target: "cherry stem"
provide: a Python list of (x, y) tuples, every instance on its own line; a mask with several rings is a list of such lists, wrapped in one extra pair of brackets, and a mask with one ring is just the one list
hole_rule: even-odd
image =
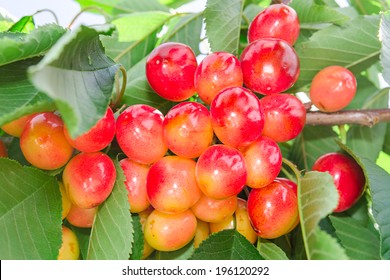
[(92, 10), (96, 10), (105, 17), (106, 21), (109, 16), (108, 15), (102, 8), (95, 6), (90, 6), (81, 10), (75, 15), (71, 21), (68, 26), (68, 28), (69, 30), (74, 23), (79, 17), (82, 14), (87, 11)]
[(57, 25), (59, 25), (59, 21), (57, 16), (54, 11), (53, 11), (50, 9), (42, 9), (37, 11), (31, 16), (34, 16), (40, 13), (44, 12), (48, 12), (53, 15), (55, 21)]
[(119, 69), (122, 74), (122, 85), (120, 89), (119, 88), (119, 79), (117, 79), (116, 95), (114, 97), (110, 105), (110, 107), (114, 109), (115, 108), (120, 105), (120, 103), (123, 97), (124, 93), (126, 89), (127, 81), (127, 73), (126, 69), (122, 66), (121, 65)]
[(363, 109), (361, 110), (351, 110), (341, 111), (333, 113), (315, 112), (308, 112), (306, 116), (306, 125), (335, 125), (352, 124), (356, 124), (371, 127), (381, 122), (390, 122), (390, 109)]

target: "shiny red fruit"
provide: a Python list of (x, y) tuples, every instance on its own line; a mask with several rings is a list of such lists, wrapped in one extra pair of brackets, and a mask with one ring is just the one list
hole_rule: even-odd
[(349, 209), (357, 202), (364, 192), (366, 183), (364, 174), (362, 169), (354, 159), (346, 155), (339, 153), (327, 153), (317, 159), (312, 168), (313, 171), (328, 172), (332, 176), (339, 195), (339, 199), (338, 204), (334, 212), (342, 212)]
[(165, 99), (178, 102), (189, 98), (196, 92), (194, 84), (194, 77), (197, 66), (197, 62), (195, 54), (189, 46), (179, 43), (168, 42), (160, 45), (151, 52), (146, 61), (146, 76), (149, 83), (153, 90), (159, 95)]
[(249, 26), (248, 33), (248, 41), (252, 42), (262, 38), (275, 38), (282, 39), (286, 41), (291, 45), (295, 43), (299, 35), (300, 31), (300, 25), (297, 13), (294, 9), (284, 4), (275, 4), (271, 5), (259, 13), (252, 21)]
[(299, 77), (300, 69), (300, 64), (298, 56), (293, 48), (284, 40), (271, 38), (263, 38), (249, 44), (244, 50), (241, 55), (241, 64), (243, 72), (244, 84), (253, 91), (265, 95), (283, 92), (292, 87)]

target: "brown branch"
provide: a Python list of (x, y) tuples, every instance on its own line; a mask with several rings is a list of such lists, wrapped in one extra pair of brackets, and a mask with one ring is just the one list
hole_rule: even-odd
[(329, 125), (352, 124), (357, 124), (365, 126), (371, 127), (381, 122), (390, 122), (390, 109), (374, 109), (370, 110), (356, 110), (342, 111), (333, 113), (315, 112), (308, 112), (306, 116), (306, 125)]

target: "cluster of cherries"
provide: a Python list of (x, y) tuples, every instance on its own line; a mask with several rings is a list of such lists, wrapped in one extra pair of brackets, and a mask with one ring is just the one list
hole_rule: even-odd
[[(164, 43), (153, 50), (146, 62), (146, 76), (150, 85), (157, 94), (166, 99), (177, 103), (165, 115), (156, 108), (143, 104), (129, 106), (115, 119), (113, 111), (108, 107), (106, 114), (91, 130), (76, 138), (72, 138), (59, 115), (50, 111), (23, 117), (1, 128), (9, 134), (20, 138), (20, 147), (25, 157), (32, 165), (45, 170), (53, 170), (64, 167), (60, 187), (63, 199), (63, 218), (76, 227), (91, 227), (98, 207), (110, 195), (116, 180), (116, 171), (112, 159), (103, 151), (115, 140), (126, 157), (120, 160), (126, 181), (130, 211), (140, 215), (143, 226), (145, 242), (143, 257), (147, 257), (153, 250), (172, 251), (181, 248), (193, 240), (196, 247), (211, 233), (228, 228), (235, 228), (251, 242), (256, 242), (258, 237), (273, 239), (290, 232), (299, 222), (297, 187), (293, 181), (278, 177), (282, 166), (282, 156), (278, 143), (291, 140), (298, 136), (305, 124), (306, 110), (301, 101), (293, 95), (284, 93), (295, 83), (299, 75), (299, 59), (292, 46), (299, 36), (299, 21), (296, 13), (291, 7), (277, 3), (260, 12), (250, 24), (248, 32), (248, 45), (242, 53), (240, 59), (228, 52), (215, 52), (208, 55), (198, 64), (194, 53), (189, 46), (179, 43)], [(310, 93), (320, 109), (334, 108), (335, 99), (328, 103), (320, 99), (325, 95), (323, 88), (332, 84), (325, 78), (345, 77), (348, 70), (342, 67), (340, 76), (333, 70), (315, 83), (318, 89)], [(354, 192), (349, 191), (350, 197), (336, 210), (342, 211), (351, 206), (361, 196), (364, 186), (364, 177), (359, 170), (346, 179), (343, 186), (363, 182), (362, 186)], [(70, 258), (65, 235), (74, 234), (67, 228), (63, 226), (64, 242), (59, 258)], [(360, 168), (352, 159), (341, 154), (335, 154), (330, 169), (341, 156), (348, 166), (354, 164), (354, 171)], [(323, 159), (312, 168), (321, 171), (329, 171)], [(197, 92), (200, 102), (189, 101)], [(238, 196), (246, 192), (247, 201)], [(357, 178), (352, 184), (349, 177)], [(78, 254), (74, 253), (71, 257), (77, 258)]]

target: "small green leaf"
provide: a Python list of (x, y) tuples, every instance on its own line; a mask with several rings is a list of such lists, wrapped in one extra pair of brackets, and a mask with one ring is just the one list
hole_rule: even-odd
[(132, 221), (134, 233), (133, 238), (132, 248), (132, 252), (130, 258), (132, 260), (139, 260), (142, 258), (144, 246), (144, 237), (142, 229), (142, 224), (141, 224), (139, 215), (134, 214), (133, 216), (132, 214)]
[(66, 29), (54, 24), (50, 24), (44, 26), (38, 27), (28, 34), (24, 33), (16, 33), (4, 32), (0, 33), (0, 66), (21, 60), (43, 55), (66, 33)]
[(257, 248), (262, 257), (267, 260), (288, 260), (288, 258), (283, 250), (274, 243), (272, 241), (264, 239), (261, 239), (258, 243)]
[(37, 65), (30, 67), (29, 72), (31, 80), (35, 87), (44, 92), (52, 98), (56, 104), (69, 131), (72, 137), (76, 137), (87, 131), (95, 125), (97, 121), (103, 117), (106, 111), (112, 92), (115, 74), (119, 67), (118, 65), (104, 54), (104, 50), (99, 39), (99, 35), (110, 35), (113, 30), (113, 25), (104, 25), (91, 27), (81, 26), (72, 32), (68, 33), (59, 40), (56, 44)]
[(206, 34), (213, 52), (220, 51), (224, 51), (232, 53), (236, 55), (238, 54), (240, 38), (240, 33), (244, 0), (238, 0), (227, 1), (221, 0), (209, 0), (207, 3), (206, 8), (204, 13), (206, 26)]
[(384, 80), (388, 83), (390, 83), (390, 11), (386, 11), (388, 12), (382, 13), (380, 27), (381, 40), (382, 44), (380, 59), (383, 67), (383, 76)]
[(130, 207), (127, 196), (127, 190), (124, 183), (125, 178), (122, 170), (118, 162), (116, 160), (115, 164), (117, 172), (117, 179), (113, 190), (110, 196), (100, 205), (92, 228), (88, 251), (87, 259), (94, 260), (125, 260), (129, 259), (132, 250), (133, 234), (134, 235), (131, 215), (129, 211)]
[(8, 30), (8, 32), (21, 32), (28, 33), (35, 28), (35, 24), (34, 21), (33, 16), (24, 16), (17, 22), (11, 26)]
[(5, 10), (0, 10), (0, 32), (6, 31), (14, 24), (14, 20), (11, 18), (9, 16)]
[(263, 259), (255, 247), (243, 236), (235, 230), (224, 230), (212, 235), (209, 238), (202, 242), (198, 248), (195, 251), (191, 258), (193, 260), (259, 260)]
[(27, 68), (38, 63), (41, 59), (36, 57), (6, 65), (0, 67), (0, 126), (18, 118), (22, 116), (41, 111), (49, 111), (55, 109), (55, 104), (47, 95), (41, 92), (32, 85), (27, 76)]
[(29, 167), (24, 167), (12, 160), (0, 157), (0, 259), (22, 259), (26, 260), (41, 259), (57, 259), (58, 254), (62, 243), (61, 219), (62, 205), (61, 195), (59, 190), (59, 186), (56, 179), (35, 168)]
[(193, 241), (192, 241), (182, 248), (175, 251), (168, 252), (156, 251), (154, 255), (154, 259), (157, 260), (185, 260), (189, 259), (192, 255), (194, 251), (194, 246)]

